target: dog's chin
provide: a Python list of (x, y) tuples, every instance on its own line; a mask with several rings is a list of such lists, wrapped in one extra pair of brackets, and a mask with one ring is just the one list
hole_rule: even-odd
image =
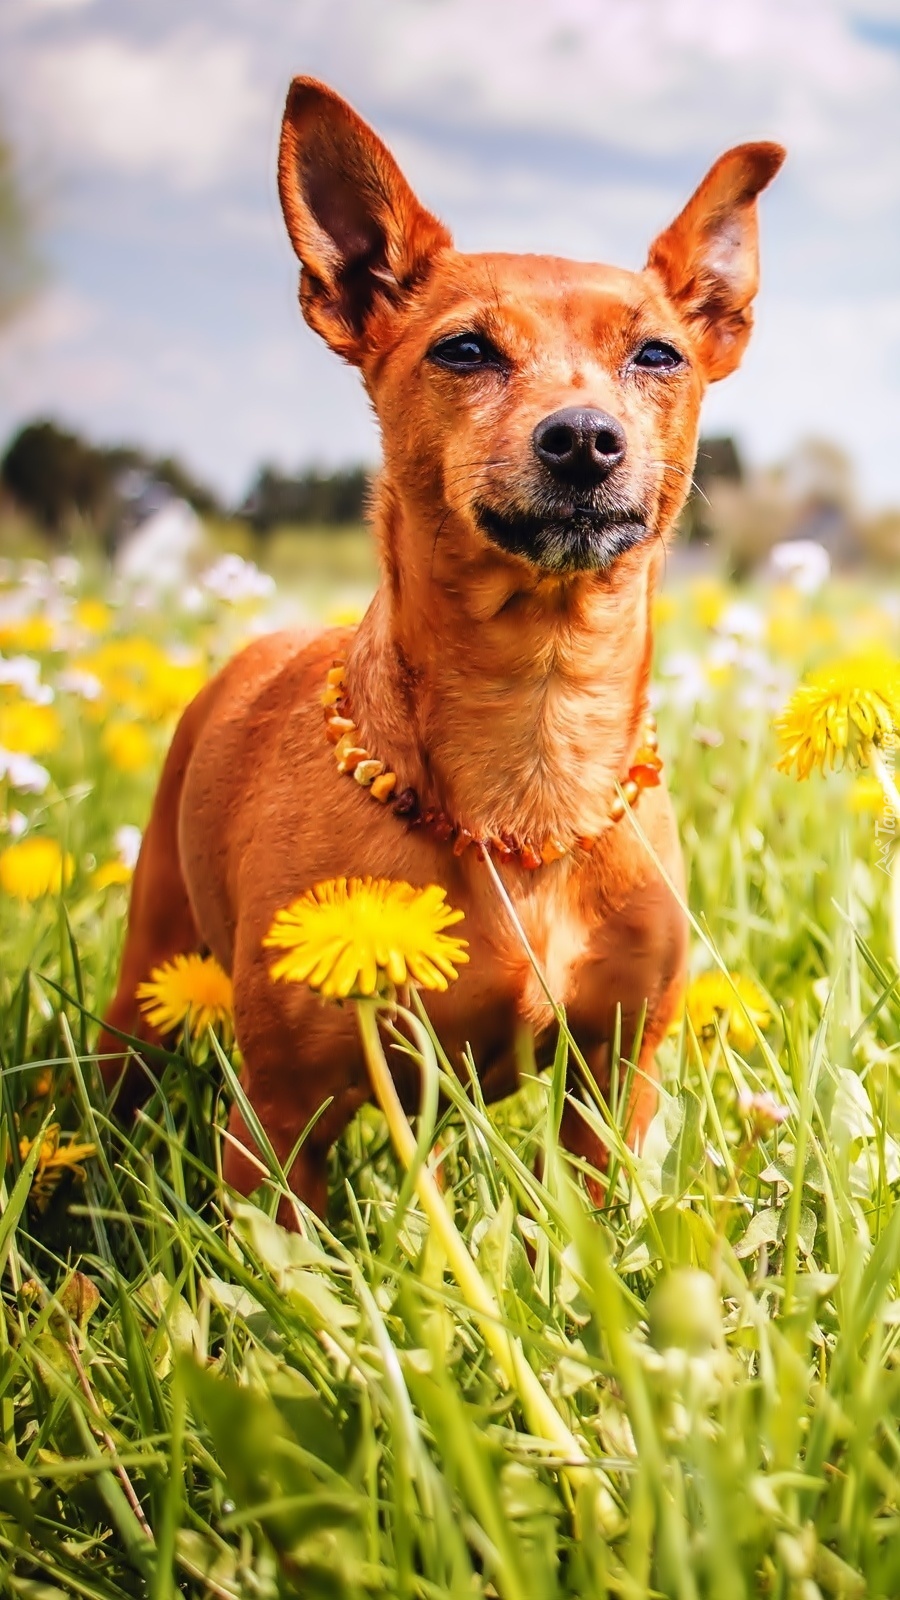
[(646, 540), (649, 532), (644, 515), (636, 510), (617, 509), (603, 510), (574, 509), (566, 514), (534, 515), (519, 512), (501, 513), (480, 502), (474, 509), (478, 525), (492, 542), (507, 552), (521, 557), (545, 571), (556, 574), (607, 571), (623, 553)]

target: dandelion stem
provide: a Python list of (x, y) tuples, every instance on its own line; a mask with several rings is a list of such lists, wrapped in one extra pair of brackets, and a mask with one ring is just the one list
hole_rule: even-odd
[[(415, 1192), (441, 1244), (453, 1274), (493, 1356), (510, 1386), (518, 1393), (531, 1431), (551, 1445), (552, 1453), (560, 1458), (561, 1472), (575, 1491), (589, 1485), (598, 1490), (595, 1510), (602, 1516), (604, 1531), (608, 1537), (621, 1529), (621, 1512), (604, 1479), (545, 1392), (528, 1361), (518, 1338), (511, 1337), (503, 1325), (503, 1313), (477, 1268), (453, 1220), (449, 1208), (429, 1169), (419, 1164), (415, 1179)], [(356, 1008), (361, 1039), (375, 1096), (385, 1117), (394, 1146), (406, 1170), (410, 1170), (417, 1157), (416, 1142), (393, 1083), (378, 1033), (377, 1004), (360, 1000)]]
[[(900, 973), (900, 847), (895, 844), (890, 864), (889, 911), (890, 930), (895, 967)], [(900, 819), (900, 794), (891, 772), (880, 751), (874, 743), (869, 742), (866, 747), (868, 761), (882, 788), (886, 803), (896, 824)]]
[(892, 775), (878, 747), (873, 742), (868, 742), (865, 747), (867, 759), (872, 769), (880, 783), (888, 805), (896, 817), (900, 818), (900, 794)]

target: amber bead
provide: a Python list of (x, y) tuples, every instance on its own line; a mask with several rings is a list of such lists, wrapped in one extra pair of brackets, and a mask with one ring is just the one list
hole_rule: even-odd
[(396, 787), (397, 779), (395, 774), (391, 772), (385, 772), (380, 776), (376, 777), (371, 785), (370, 792), (375, 800), (383, 804), (389, 799)]
[(350, 719), (336, 715), (327, 716), (326, 727), (326, 737), (331, 743), (336, 745), (347, 734), (355, 735), (355, 725)]
[(459, 827), (456, 832), (456, 836), (453, 843), (453, 854), (456, 856), (461, 856), (473, 841), (473, 836), (470, 831), (463, 827)]
[(418, 796), (413, 788), (405, 788), (395, 799), (393, 809), (395, 815), (409, 819), (417, 817), (419, 808)]
[(361, 747), (352, 746), (338, 759), (338, 770), (343, 773), (354, 773), (359, 765), (371, 759), (368, 751)]
[(633, 761), (631, 770), (638, 766), (651, 766), (660, 767), (661, 763), (660, 759), (653, 748), (645, 743), (636, 750)]
[(371, 758), (365, 758), (354, 767), (354, 777), (357, 783), (364, 787), (369, 785), (384, 772), (384, 766), (382, 762)]
[(542, 860), (545, 864), (549, 864), (567, 854), (566, 849), (558, 839), (551, 837), (546, 840), (541, 849), (541, 854)]
[(648, 764), (636, 764), (630, 768), (629, 779), (635, 780), (640, 788), (658, 787), (661, 783), (660, 769), (656, 766)]

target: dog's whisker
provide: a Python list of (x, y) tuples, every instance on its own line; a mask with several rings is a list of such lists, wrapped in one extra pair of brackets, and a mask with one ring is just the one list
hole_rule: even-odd
[(689, 487), (701, 497), (708, 507), (710, 503), (709, 498), (688, 468), (673, 463), (657, 460), (649, 463), (649, 465), (660, 468), (665, 472), (673, 472), (680, 476), (689, 478)]

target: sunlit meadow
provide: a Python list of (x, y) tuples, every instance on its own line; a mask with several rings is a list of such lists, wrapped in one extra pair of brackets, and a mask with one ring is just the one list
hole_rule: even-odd
[(263, 575), (231, 558), (166, 604), (68, 560), (7, 564), (0, 572), (0, 1065), (1, 1069), (0, 1590), (25, 1597), (270, 1597), (650, 1597), (886, 1597), (900, 1595), (900, 985), (890, 806), (871, 768), (798, 778), (779, 770), (773, 720), (807, 670), (855, 652), (900, 656), (900, 596), (861, 582), (731, 589), (712, 577), (671, 584), (657, 601), (656, 711), (688, 868), (693, 976), (684, 1017), (659, 1054), (665, 1092), (644, 1148), (634, 1157), (621, 1137), (632, 1067), (619, 1060), (607, 1102), (588, 1084), (588, 1114), (611, 1151), (606, 1197), (598, 1210), (556, 1143), (570, 1043), (562, 1024), (555, 1068), (498, 1108), (459, 1088), (425, 1022), (414, 1036), (426, 1087), (418, 1150), (400, 1160), (380, 1111), (364, 1111), (333, 1154), (328, 1225), (302, 1213), (296, 1236), (273, 1223), (284, 1178), (263, 1146), (256, 1203), (234, 1202), (221, 1183), (222, 1129), (241, 1071), (228, 1034), (186, 1028), (181, 1049), (145, 1058), (160, 1087), (133, 1128), (123, 1132), (108, 1109), (92, 1053), (97, 1021), (114, 980), (133, 868), (157, 773), (178, 713), (218, 664), (260, 628), (347, 611), (346, 596), (319, 588), (277, 598)]

